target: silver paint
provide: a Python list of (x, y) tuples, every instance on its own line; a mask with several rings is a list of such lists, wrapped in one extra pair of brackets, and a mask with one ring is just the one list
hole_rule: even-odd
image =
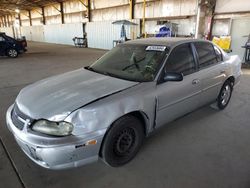
[[(66, 121), (71, 123), (75, 126), (72, 135), (64, 137), (56, 137), (43, 135), (32, 131), (28, 125), (26, 129), (21, 131), (15, 127), (11, 119), (11, 113), (13, 105), (9, 108), (6, 115), (6, 119), (9, 130), (12, 132), (19, 145), (28, 156), (36, 163), (46, 168), (55, 169), (59, 169), (75, 167), (95, 161), (98, 159), (100, 148), (105, 134), (114, 121), (128, 113), (138, 113), (144, 119), (145, 130), (147, 135), (157, 128), (201, 106), (215, 101), (225, 80), (232, 76), (235, 78), (235, 84), (239, 83), (241, 72), (241, 64), (238, 56), (229, 56), (223, 52), (224, 61), (215, 65), (186, 76), (182, 82), (166, 82), (161, 84), (157, 84), (158, 75), (154, 82), (137, 83), (106, 76), (82, 69), (60, 75), (37, 82), (21, 90), (16, 100), (16, 103), (22, 112), (34, 119), (47, 119), (53, 121)], [(182, 43), (193, 41), (194, 40), (174, 40), (170, 42), (168, 47), (172, 49)], [(150, 39), (143, 42), (153, 45), (158, 44), (167, 46), (166, 40), (154, 40)], [(96, 138), (97, 145), (85, 145), (88, 141)], [(142, 39), (137, 43), (143, 43)], [(129, 43), (136, 43), (136, 40)]]

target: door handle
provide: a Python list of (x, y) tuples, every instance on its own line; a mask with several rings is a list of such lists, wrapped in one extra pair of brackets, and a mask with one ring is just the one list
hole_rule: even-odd
[(199, 79), (194, 79), (192, 82), (193, 85), (195, 85), (201, 82), (200, 81)]

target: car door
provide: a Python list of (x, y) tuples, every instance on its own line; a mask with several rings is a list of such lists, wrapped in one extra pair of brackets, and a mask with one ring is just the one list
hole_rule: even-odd
[(208, 42), (195, 42), (194, 45), (197, 52), (198, 59), (199, 65), (199, 75), (202, 87), (202, 99), (200, 105), (202, 105), (210, 103), (216, 100), (217, 97), (223, 84), (226, 77), (226, 65), (222, 60), (222, 54), (220, 54), (220, 52), (218, 48), (214, 47), (214, 45)]
[(178, 46), (174, 48), (171, 52), (163, 69), (162, 75), (166, 74), (169, 72), (182, 73), (184, 77), (182, 81), (175, 82), (173, 81), (169, 81), (158, 84), (156, 88), (157, 98), (156, 122), (156, 126), (161, 126), (187, 113), (192, 111), (198, 107), (200, 99), (201, 87), (196, 67), (196, 62), (195, 57), (193, 52), (193, 48), (190, 43), (186, 43)]
[(6, 45), (5, 47), (6, 43), (5, 39), (1, 36), (0, 37), (0, 55), (5, 55)]

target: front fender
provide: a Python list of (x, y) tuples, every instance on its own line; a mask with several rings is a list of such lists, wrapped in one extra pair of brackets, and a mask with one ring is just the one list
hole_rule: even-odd
[(155, 114), (155, 84), (145, 84), (141, 84), (134, 88), (131, 88), (120, 93), (115, 94), (103, 99), (96, 101), (73, 112), (64, 120), (70, 122), (74, 125), (74, 129), (73, 134), (78, 135), (89, 133), (95, 131), (106, 129), (115, 121), (121, 117), (132, 112), (138, 111), (145, 115), (144, 116), (146, 121), (146, 128), (149, 133), (152, 130), (154, 122)]

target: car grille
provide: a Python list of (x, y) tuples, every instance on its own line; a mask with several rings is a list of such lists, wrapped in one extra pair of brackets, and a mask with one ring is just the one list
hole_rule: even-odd
[(13, 123), (19, 130), (23, 130), (24, 124), (25, 124), (24, 122), (28, 119), (29, 119), (31, 123), (33, 120), (29, 117), (20, 111), (17, 105), (15, 104), (13, 109), (11, 113), (11, 118)]

